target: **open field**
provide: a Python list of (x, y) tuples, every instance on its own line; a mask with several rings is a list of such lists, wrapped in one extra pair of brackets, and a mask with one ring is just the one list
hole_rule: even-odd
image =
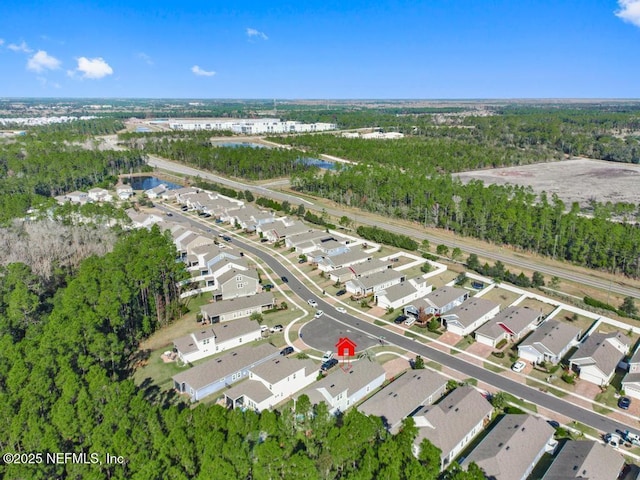
[(474, 179), (482, 180), (486, 184), (514, 184), (532, 188), (535, 193), (547, 192), (549, 199), (554, 192), (568, 207), (574, 202), (578, 202), (581, 207), (586, 207), (592, 198), (600, 202), (628, 202), (636, 204), (640, 203), (640, 191), (637, 187), (640, 176), (640, 165), (578, 158), (564, 161), (494, 169), (470, 171), (456, 174), (465, 184)]

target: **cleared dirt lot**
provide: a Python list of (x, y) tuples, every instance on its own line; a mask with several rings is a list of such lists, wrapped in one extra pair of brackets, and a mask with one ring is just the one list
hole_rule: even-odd
[(557, 194), (567, 207), (576, 201), (584, 208), (592, 198), (603, 203), (610, 201), (614, 203), (619, 202), (640, 203), (640, 190), (637, 185), (640, 180), (640, 165), (627, 164), (579, 158), (565, 161), (495, 169), (464, 172), (455, 175), (465, 183), (475, 179), (481, 180), (486, 184), (514, 184), (532, 188), (535, 193), (547, 192), (550, 201), (553, 193)]

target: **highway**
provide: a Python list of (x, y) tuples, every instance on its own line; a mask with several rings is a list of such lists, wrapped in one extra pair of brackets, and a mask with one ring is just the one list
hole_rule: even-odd
[[(384, 228), (395, 233), (406, 235), (421, 241), (425, 239), (434, 244), (444, 244), (450, 247), (460, 246), (468, 253), (474, 253), (483, 257), (501, 261), (506, 264), (541, 273), (548, 276), (554, 276), (605, 291), (640, 299), (640, 289), (585, 274), (568, 271), (562, 268), (545, 265), (531, 259), (521, 258), (516, 254), (485, 251), (482, 247), (475, 247), (466, 243), (462, 247), (460, 243), (455, 244), (449, 239), (426, 233), (422, 231), (386, 222)], [(294, 205), (304, 203), (306, 209), (322, 210), (307, 200), (288, 194), (269, 189), (262, 186), (256, 186), (232, 180), (207, 172), (154, 156), (149, 156), (148, 163), (151, 166), (178, 173), (213, 181), (239, 190), (249, 190), (256, 194), (273, 198), (281, 202), (285, 200)], [(379, 226), (380, 222), (366, 216), (357, 218), (358, 223), (374, 226)], [(338, 209), (326, 207), (325, 209), (328, 214), (338, 218), (344, 215), (345, 211)]]
[[(261, 259), (269, 266), (277, 277), (287, 276), (289, 289), (304, 302), (311, 298), (318, 302), (318, 308), (331, 313), (331, 317), (336, 319), (352, 329), (360, 331), (374, 338), (384, 336), (386, 342), (458, 371), (467, 377), (475, 378), (524, 400), (558, 413), (603, 432), (611, 432), (629, 430), (640, 435), (640, 430), (607, 417), (521, 383), (512, 380), (506, 377), (469, 363), (455, 356), (440, 351), (422, 343), (347, 314), (336, 312), (334, 306), (326, 302), (319, 293), (308, 288), (271, 254), (252, 244), (233, 237), (232, 244)], [(196, 228), (203, 229), (202, 223), (196, 220), (173, 210), (174, 216), (185, 218)], [(158, 205), (159, 209), (168, 210), (164, 206)], [(216, 229), (215, 225), (210, 225), (211, 229)]]

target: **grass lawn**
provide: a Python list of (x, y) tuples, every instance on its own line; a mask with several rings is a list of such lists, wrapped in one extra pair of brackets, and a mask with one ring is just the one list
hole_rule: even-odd
[(518, 406), (524, 409), (532, 412), (537, 414), (537, 405), (533, 404), (520, 399), (506, 392), (503, 392), (505, 396), (507, 403), (513, 404)]
[(428, 282), (432, 284), (434, 289), (440, 288), (450, 282), (457, 278), (458, 274), (449, 270), (448, 270), (438, 275), (434, 276), (428, 278)]
[[(503, 371), (503, 368), (496, 366), (491, 363), (485, 362), (483, 362), (483, 368), (485, 368), (487, 370), (498, 373)], [(496, 357), (491, 357), (494, 358)]]
[(494, 288), (490, 291), (481, 297), (495, 302), (500, 303), (502, 310), (508, 306), (521, 296), (520, 295), (503, 289), (498, 286)]
[(556, 309), (555, 305), (550, 305), (535, 299), (529, 298), (525, 298), (518, 306), (525, 307), (529, 307), (529, 308), (542, 311), (546, 316)]
[[(459, 341), (459, 342), (455, 344), (455, 348), (462, 350), (466, 350), (469, 346), (475, 342), (475, 340), (469, 335), (464, 337)], [(456, 351), (452, 349), (452, 353), (456, 353)]]
[(564, 310), (561, 310), (554, 318), (557, 320), (571, 325), (580, 328), (582, 332), (583, 336), (595, 322), (595, 320), (584, 316), (575, 314)]
[(582, 434), (591, 436), (596, 438), (600, 438), (600, 434), (597, 430), (593, 428), (576, 421), (568, 423), (568, 426), (582, 433)]
[(157, 386), (162, 390), (168, 390), (173, 388), (173, 384), (172, 377), (177, 374), (191, 368), (189, 365), (178, 366), (177, 362), (172, 362), (166, 363), (160, 358), (165, 349), (161, 348), (151, 352), (146, 364), (144, 366), (137, 368), (133, 376), (133, 380), (139, 387), (145, 380), (150, 379), (151, 383)]
[(427, 361), (429, 362), (425, 362), (425, 365), (430, 368), (437, 371), (442, 371), (442, 366), (440, 363), (433, 361)]
[(603, 407), (594, 403), (593, 407), (594, 411), (606, 415), (613, 412), (617, 405), (617, 400), (616, 396), (617, 392), (613, 386), (609, 385), (604, 392), (597, 394), (594, 400), (599, 403), (606, 405), (613, 408)]

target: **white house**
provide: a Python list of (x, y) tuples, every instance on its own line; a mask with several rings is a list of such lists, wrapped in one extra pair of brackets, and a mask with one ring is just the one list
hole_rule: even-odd
[(489, 423), (494, 408), (477, 390), (469, 386), (462, 386), (455, 389), (435, 405), (424, 405), (414, 413), (413, 417), (418, 428), (418, 434), (415, 439), (413, 448), (415, 456), (419, 454), (421, 442), (426, 439), (441, 450), (441, 469), (445, 469), (484, 428)]
[(132, 195), (133, 197), (134, 192), (131, 186), (129, 185), (120, 185), (116, 187), (116, 193), (120, 200), (128, 200)]
[(228, 406), (235, 408), (248, 408), (258, 411), (272, 408), (308, 386), (316, 380), (317, 374), (317, 367), (314, 362), (309, 359), (299, 359), (279, 356), (257, 365), (250, 370), (249, 379), (226, 391), (225, 396)]
[(145, 194), (148, 198), (153, 199), (159, 198), (162, 194), (168, 190), (167, 186), (165, 184), (161, 184), (153, 188), (149, 189), (144, 192)]
[(88, 191), (88, 197), (91, 201), (98, 202), (109, 202), (113, 200), (112, 195), (106, 189), (102, 188), (93, 188)]
[(317, 263), (320, 270), (329, 273), (330, 278), (334, 281), (344, 282), (351, 279), (372, 274), (391, 268), (391, 263), (374, 258), (372, 254), (357, 248), (334, 256), (325, 256), (319, 259)]
[(581, 329), (572, 325), (558, 321), (553, 319), (549, 319), (543, 323), (518, 345), (518, 355), (523, 359), (532, 363), (550, 362), (556, 365), (570, 349), (578, 343), (578, 339), (581, 333)]
[(390, 308), (397, 309), (430, 293), (432, 288), (424, 278), (418, 277), (389, 287), (375, 294), (375, 303), (379, 306), (386, 309)]
[(330, 413), (343, 412), (373, 392), (382, 385), (385, 380), (385, 371), (378, 363), (365, 360), (360, 360), (352, 363), (349, 369), (343, 366), (335, 367), (334, 371), (301, 393), (307, 395), (313, 405), (323, 402), (327, 404)]
[(506, 339), (511, 342), (517, 342), (538, 325), (543, 320), (544, 316), (542, 311), (524, 307), (514, 306), (508, 307), (500, 312), (486, 323), (478, 328), (475, 332), (475, 338), (478, 342), (495, 348), (499, 342)]
[(406, 279), (405, 275), (392, 269), (386, 269), (382, 271), (374, 274), (352, 279), (346, 282), (345, 287), (347, 291), (352, 294), (364, 296), (377, 293), (394, 285), (399, 284)]
[(249, 369), (272, 358), (280, 356), (280, 350), (269, 343), (261, 343), (255, 345), (250, 344), (230, 350), (205, 362), (181, 372), (173, 377), (174, 387), (180, 394), (187, 394), (191, 397), (191, 401), (197, 401), (223, 389), (228, 386), (248, 377)]
[(640, 399), (640, 347), (634, 353), (628, 363), (629, 365), (629, 373), (626, 374), (622, 381), (622, 388), (627, 396)]
[(68, 193), (65, 195), (66, 199), (72, 203), (84, 204), (89, 202), (89, 198), (87, 193), (86, 192), (78, 191), (75, 191)]
[(181, 360), (185, 362), (191, 362), (257, 340), (261, 338), (261, 329), (259, 323), (246, 318), (242, 318), (232, 322), (227, 322), (204, 327), (187, 335), (174, 340), (173, 342), (175, 350)]
[(497, 314), (500, 308), (499, 304), (490, 300), (479, 297), (472, 297), (461, 304), (453, 308), (441, 316), (448, 331), (461, 336), (468, 335)]
[(410, 315), (417, 317), (420, 311), (423, 310), (425, 314), (440, 315), (463, 303), (470, 296), (467, 290), (453, 287), (445, 286), (435, 290), (422, 299), (420, 299), (404, 308), (405, 315)]
[(629, 337), (619, 332), (606, 333), (596, 332), (591, 334), (588, 338), (581, 343), (578, 349), (569, 359), (570, 368), (578, 371), (580, 379), (593, 383), (600, 386), (605, 386), (609, 383), (615, 372), (617, 366), (624, 357), (628, 354), (631, 343)]

